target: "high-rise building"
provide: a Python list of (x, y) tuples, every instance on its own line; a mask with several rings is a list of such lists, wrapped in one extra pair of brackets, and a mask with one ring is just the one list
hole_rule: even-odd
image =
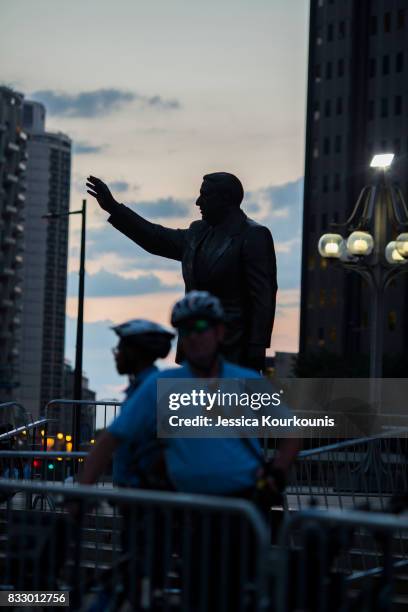
[(23, 297), (21, 359), (21, 384), (19, 392), (19, 399), (26, 409), (37, 416), (49, 400), (61, 397), (63, 392), (65, 320), (68, 244), (68, 216), (47, 220), (42, 217), (48, 213), (65, 214), (69, 209), (71, 166), (71, 140), (63, 133), (52, 133), (45, 131), (45, 107), (37, 102), (25, 101), (23, 108), (23, 124), (28, 136), (27, 148), (28, 152), (25, 234), (25, 257), (23, 269)]
[[(362, 188), (373, 180), (369, 164), (374, 152), (394, 152), (396, 156), (392, 170), (394, 179), (400, 186), (406, 198), (408, 191), (408, 93), (406, 85), (408, 77), (408, 0), (311, 0), (308, 82), (304, 203), (300, 348), (302, 355), (323, 348), (343, 356), (369, 354), (369, 290), (359, 276), (330, 265), (317, 254), (318, 237), (331, 230), (341, 234), (341, 228), (330, 228), (331, 223), (343, 223), (351, 212)], [(385, 296), (384, 339), (384, 354), (408, 353), (408, 277), (402, 275), (392, 283)]]
[(20, 271), (23, 261), (23, 245), (26, 156), (26, 145), (27, 137), (22, 127), (22, 112), (23, 96), (7, 87), (0, 87), (0, 402), (12, 399), (19, 382), (19, 336), (21, 305), (21, 275)]

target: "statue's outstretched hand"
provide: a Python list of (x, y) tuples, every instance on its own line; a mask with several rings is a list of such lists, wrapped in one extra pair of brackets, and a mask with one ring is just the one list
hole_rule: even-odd
[(89, 194), (96, 198), (100, 207), (109, 213), (111, 213), (118, 203), (113, 197), (107, 185), (103, 181), (98, 178), (91, 175), (87, 179), (86, 186)]

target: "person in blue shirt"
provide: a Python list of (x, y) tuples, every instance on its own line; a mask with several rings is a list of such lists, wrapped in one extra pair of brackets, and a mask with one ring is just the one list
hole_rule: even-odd
[[(220, 355), (220, 348), (225, 331), (223, 320), (224, 314), (220, 301), (206, 291), (191, 291), (174, 305), (171, 322), (178, 332), (187, 361), (180, 367), (159, 371), (148, 376), (123, 406), (120, 414), (99, 438), (97, 443), (85, 462), (81, 483), (93, 484), (103, 472), (115, 451), (121, 447), (131, 445), (135, 452), (141, 454), (143, 448), (157, 441), (156, 421), (157, 391), (158, 378), (226, 378), (247, 379), (260, 378), (260, 373), (225, 361)], [(251, 497), (262, 462), (262, 454), (259, 441), (254, 439), (232, 438), (167, 438), (163, 451), (168, 487), (181, 492)], [(297, 444), (291, 439), (285, 439), (274, 462), (278, 489), (297, 453)], [(115, 470), (115, 480), (124, 485), (132, 486), (133, 478), (124, 462), (119, 462)]]
[[(114, 452), (130, 444), (134, 450), (141, 452), (148, 442), (155, 443), (157, 439), (157, 382), (161, 379), (252, 379), (261, 378), (258, 372), (225, 361), (220, 355), (220, 348), (225, 331), (223, 310), (220, 301), (205, 291), (192, 291), (176, 303), (172, 312), (171, 323), (178, 330), (179, 338), (186, 360), (181, 367), (156, 372), (147, 377), (123, 406), (120, 414), (100, 437), (86, 460), (81, 478), (81, 484), (93, 484), (103, 472)], [(252, 499), (263, 459), (258, 439), (224, 438), (177, 438), (167, 438), (161, 452), (160, 470), (165, 472), (161, 479), (165, 488), (181, 492), (220, 495)], [(241, 535), (238, 524), (231, 523), (229, 536), (231, 544), (228, 554), (230, 579), (226, 594), (227, 603), (224, 610), (237, 611), (240, 594), (239, 579), (240, 571), (239, 564)], [(215, 604), (219, 591), (217, 586), (223, 557), (219, 550), (219, 543), (222, 539), (223, 522), (214, 517), (209, 545), (211, 551), (211, 565), (208, 569), (207, 598), (211, 610), (218, 609)], [(193, 521), (191, 536), (191, 610), (196, 609), (203, 586), (201, 582), (201, 545), (200, 526)], [(167, 559), (163, 558), (162, 542), (164, 538), (159, 524), (155, 526), (155, 540), (157, 549), (147, 551), (148, 542), (138, 539), (138, 557), (148, 554), (154, 557), (155, 574), (153, 578), (154, 585), (162, 585), (165, 580)], [(297, 448), (289, 438), (283, 444), (275, 460), (276, 490), (280, 489), (279, 474), (285, 475), (297, 453)], [(132, 486), (131, 476), (125, 463), (119, 463), (115, 472), (117, 481)], [(132, 532), (130, 524), (124, 528), (128, 538)], [(157, 466), (152, 463), (149, 469), (156, 472)]]
[[(117, 372), (122, 375), (127, 375), (130, 383), (125, 391), (125, 399), (121, 409), (126, 411), (128, 404), (136, 391), (149, 376), (158, 372), (158, 368), (155, 364), (156, 360), (166, 358), (169, 352), (174, 335), (170, 330), (156, 323), (143, 319), (134, 319), (113, 327), (114, 331), (119, 339), (117, 347), (113, 350)], [(120, 486), (140, 486), (143, 479), (143, 475), (148, 469), (150, 463), (154, 461), (159, 449), (158, 445), (147, 440), (146, 445), (140, 440), (137, 456), (132, 441), (120, 445), (113, 454), (113, 484)]]

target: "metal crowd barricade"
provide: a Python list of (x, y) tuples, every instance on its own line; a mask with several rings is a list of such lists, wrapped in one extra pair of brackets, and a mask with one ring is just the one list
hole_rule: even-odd
[[(49, 401), (45, 408), (45, 416), (55, 424), (47, 430), (47, 434), (54, 435), (59, 433), (66, 437), (67, 433), (73, 441), (74, 446), (77, 450), (82, 446), (89, 444), (98, 430), (105, 429), (117, 415), (120, 409), (121, 403), (116, 401), (93, 401), (85, 400), (56, 399)], [(80, 441), (74, 440), (75, 432), (74, 418), (76, 409), (79, 411), (80, 429)]]
[(351, 509), (365, 505), (374, 509), (383, 510), (387, 509), (390, 497), (394, 494), (408, 491), (408, 460), (407, 429), (388, 431), (378, 435), (359, 439), (347, 440), (300, 452), (296, 463), (292, 468), (286, 493), (288, 509), (300, 510), (310, 507), (310, 503), (327, 508)]
[[(407, 546), (408, 540), (408, 518), (368, 512), (308, 510), (293, 514), (286, 521), (280, 534), (279, 547), (276, 552), (278, 561), (275, 565), (275, 609), (279, 612), (291, 612), (295, 610), (306, 612), (336, 612), (357, 611), (384, 612), (395, 608), (398, 603), (407, 606), (408, 600), (398, 589), (400, 580), (406, 584), (408, 568)], [(365, 558), (370, 554), (370, 566), (361, 569), (362, 546), (365, 550)], [(401, 540), (405, 546), (401, 550)]]
[[(66, 590), (70, 596), (70, 609), (84, 609), (98, 597), (101, 609), (119, 609), (126, 600), (135, 609), (216, 612), (260, 611), (269, 609), (269, 601), (267, 576), (269, 547), (268, 533), (263, 520), (252, 504), (243, 500), (152, 491), (110, 490), (93, 487), (22, 483), (18, 481), (0, 481), (0, 494), (6, 495), (18, 490), (16, 494), (1, 505), (0, 588), (20, 590)], [(58, 497), (54, 511), (26, 511), (23, 498), (26, 494)]]

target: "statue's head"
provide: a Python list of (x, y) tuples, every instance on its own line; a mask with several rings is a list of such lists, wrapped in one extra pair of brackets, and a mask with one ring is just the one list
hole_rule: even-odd
[(235, 175), (224, 172), (216, 172), (204, 176), (200, 191), (200, 195), (195, 204), (200, 208), (203, 219), (212, 225), (216, 224), (222, 220), (229, 212), (240, 207), (244, 196), (244, 192), (243, 187), (240, 181)]

